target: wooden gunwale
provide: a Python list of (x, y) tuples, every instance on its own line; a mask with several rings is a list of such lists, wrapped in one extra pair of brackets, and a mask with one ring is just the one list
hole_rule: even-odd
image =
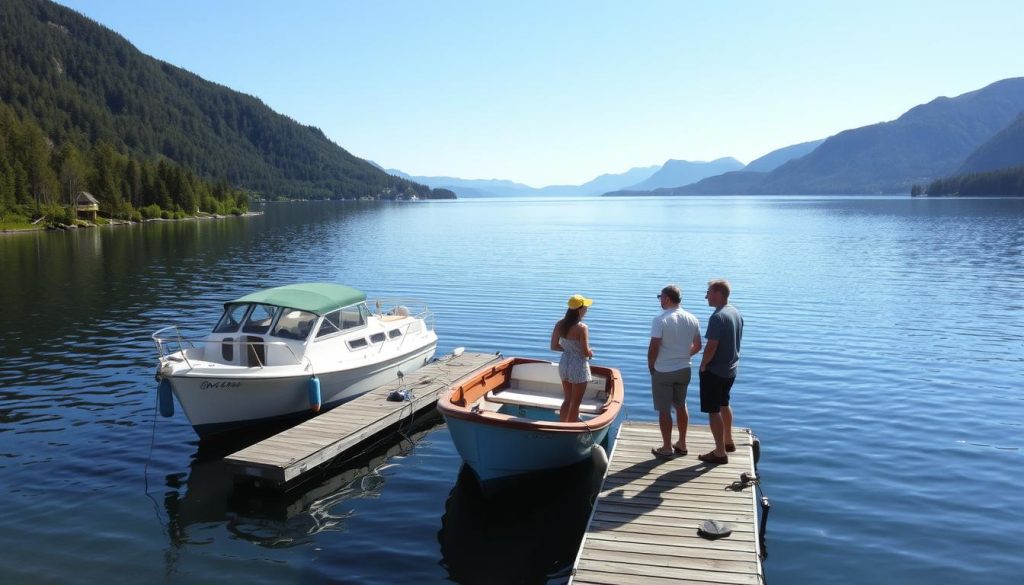
[(508, 384), (513, 366), (518, 364), (537, 363), (551, 363), (543, 360), (513, 357), (493, 365), (489, 365), (472, 374), (468, 379), (447, 391), (438, 399), (437, 408), (444, 416), (497, 427), (558, 433), (582, 433), (607, 428), (618, 416), (624, 397), (624, 386), (621, 374), (618, 369), (602, 366), (591, 366), (591, 370), (596, 374), (606, 377), (606, 391), (608, 396), (599, 415), (586, 421), (572, 423), (566, 422), (529, 420), (496, 412), (480, 410), (472, 411), (472, 404), (492, 390), (497, 390)]

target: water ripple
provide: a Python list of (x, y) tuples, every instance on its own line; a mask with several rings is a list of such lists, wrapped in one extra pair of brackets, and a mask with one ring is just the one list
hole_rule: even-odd
[[(224, 302), (259, 288), (306, 280), (344, 282), (375, 296), (423, 298), (435, 312), (441, 352), (455, 347), (555, 359), (547, 340), (569, 294), (582, 293), (596, 300), (587, 318), (598, 363), (620, 367), (627, 385), (626, 410), (630, 419), (654, 421), (645, 356), (656, 293), (669, 281), (683, 288), (683, 305), (705, 325), (710, 311), (702, 296), (708, 278), (728, 276), (746, 320), (742, 367), (732, 396), (738, 424), (752, 427), (762, 439), (764, 487), (774, 502), (769, 529), (768, 580), (786, 583), (854, 582), (987, 583), (1020, 576), (1016, 530), (1024, 521), (1024, 498), (1015, 483), (1024, 455), (1024, 282), (1024, 201), (878, 198), (560, 198), (426, 202), (422, 204), (318, 203), (271, 206), (264, 217), (0, 238), (2, 329), (0, 340), (0, 488), (10, 495), (0, 505), (0, 559), (36, 558), (31, 571), (9, 561), (10, 582), (110, 581), (131, 574), (131, 580), (309, 582), (346, 578), (368, 582), (442, 582), (458, 569), (437, 549), (458, 483), (459, 460), (443, 428), (428, 430), (405, 449), (338, 475), (304, 494), (271, 502), (237, 492), (215, 454), (203, 453), (181, 412), (169, 419), (156, 416), (152, 330), (176, 323), (188, 334), (204, 335)], [(564, 561), (544, 577), (564, 583)]]

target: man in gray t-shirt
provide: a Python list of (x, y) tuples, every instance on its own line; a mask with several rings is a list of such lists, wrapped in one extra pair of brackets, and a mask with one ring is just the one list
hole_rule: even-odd
[(732, 288), (724, 278), (709, 281), (706, 297), (709, 305), (715, 307), (715, 311), (709, 319), (706, 335), (707, 342), (700, 366), (700, 387), (701, 411), (709, 414), (709, 422), (715, 441), (715, 450), (697, 457), (702, 461), (712, 464), (723, 464), (728, 462), (727, 453), (736, 450), (732, 435), (733, 414), (730, 405), (730, 392), (737, 373), (743, 329), (743, 319), (741, 313), (727, 302)]

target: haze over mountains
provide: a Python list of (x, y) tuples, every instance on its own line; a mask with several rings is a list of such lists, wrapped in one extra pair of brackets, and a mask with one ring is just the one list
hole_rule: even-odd
[(708, 162), (696, 162), (677, 160), (669, 160), (661, 166), (636, 167), (622, 173), (605, 174), (580, 185), (551, 185), (538, 188), (506, 180), (463, 179), (454, 177), (412, 176), (396, 169), (387, 169), (391, 174), (433, 187), (452, 190), (460, 196), (478, 197), (544, 195), (598, 195), (624, 189), (642, 191), (667, 186), (682, 185), (731, 170), (743, 168), (743, 164), (730, 156)]
[(651, 172), (647, 177), (631, 182), (623, 175), (604, 176), (613, 180), (576, 186), (534, 188), (506, 181), (468, 181), (454, 178), (414, 177), (417, 181), (434, 186), (442, 185), (464, 195), (597, 194), (598, 187), (621, 185), (604, 193), (611, 195), (766, 194), (908, 194), (912, 187), (959, 174), (995, 171), (1024, 164), (1024, 78), (1010, 78), (952, 98), (942, 97), (912, 108), (895, 120), (844, 131), (828, 138), (779, 148), (745, 165), (728, 157), (709, 162), (669, 161), (652, 173), (648, 167), (631, 171)]
[(656, 166), (636, 167), (622, 173), (611, 173), (602, 175), (581, 185), (553, 185), (537, 188), (507, 180), (468, 179), (440, 176), (412, 176), (396, 169), (387, 169), (391, 174), (433, 187), (452, 190), (460, 196), (471, 197), (517, 196), (526, 195), (598, 195), (641, 182), (655, 174), (662, 167)]
[(909, 193), (912, 187), (961, 173), (991, 171), (1024, 164), (1024, 123), (1021, 118), (1024, 108), (1024, 78), (1013, 78), (996, 82), (985, 87), (953, 98), (942, 97), (912, 108), (895, 120), (844, 131), (817, 143), (813, 142), (777, 150), (770, 157), (790, 159), (773, 169), (753, 163), (741, 171), (730, 172), (678, 187), (656, 190), (652, 194), (671, 195), (709, 194), (846, 194)]

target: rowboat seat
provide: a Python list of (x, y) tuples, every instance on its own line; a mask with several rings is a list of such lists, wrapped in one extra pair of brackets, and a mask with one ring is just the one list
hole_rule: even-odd
[[(500, 403), (536, 407), (553, 410), (560, 409), (563, 400), (562, 396), (555, 396), (549, 393), (533, 391), (526, 389), (502, 389), (497, 392), (489, 391), (486, 395), (486, 400)], [(604, 406), (604, 401), (594, 398), (589, 399), (585, 398), (582, 402), (580, 408), (580, 413), (595, 414), (600, 413)]]

